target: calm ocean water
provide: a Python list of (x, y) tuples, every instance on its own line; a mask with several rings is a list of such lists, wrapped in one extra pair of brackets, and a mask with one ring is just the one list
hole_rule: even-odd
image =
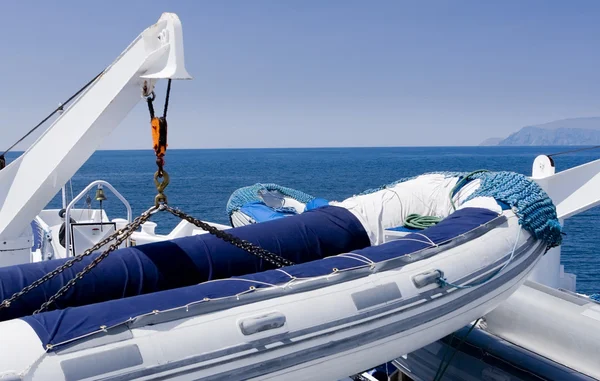
[[(537, 155), (569, 150), (569, 147), (449, 147), (407, 148), (396, 148), (251, 149), (173, 150), (167, 151), (165, 168), (171, 176), (171, 182), (166, 191), (170, 204), (199, 218), (228, 224), (225, 206), (231, 193), (237, 188), (260, 182), (273, 182), (331, 200), (340, 200), (369, 188), (392, 182), (400, 178), (432, 171), (508, 170), (530, 175), (533, 161)], [(89, 182), (99, 179), (108, 181), (129, 200), (135, 216), (150, 206), (156, 193), (152, 177), (156, 169), (152, 150), (140, 151), (97, 151), (72, 179), (72, 188), (76, 196)], [(600, 240), (600, 208), (595, 208), (566, 221), (562, 258), (566, 271), (577, 274), (578, 291), (586, 293), (600, 292), (600, 253), (598, 249)], [(556, 156), (555, 160), (558, 172), (600, 157), (600, 149)], [(105, 205), (110, 218), (125, 217), (125, 209), (108, 190)], [(174, 217), (161, 214), (152, 219), (159, 224), (157, 231), (162, 234), (170, 231), (178, 222)], [(59, 209), (61, 202), (60, 192), (48, 206)], [(15, 157), (8, 155), (9, 162)]]

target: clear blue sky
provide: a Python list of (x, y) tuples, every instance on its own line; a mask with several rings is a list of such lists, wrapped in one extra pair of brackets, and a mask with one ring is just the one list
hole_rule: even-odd
[[(195, 77), (194, 81), (174, 82), (169, 121), (170, 148), (341, 146), (473, 145), (491, 136), (505, 136), (523, 126), (562, 118), (600, 115), (600, 2), (596, 1), (363, 1), (151, 1), (40, 1), (5, 1), (0, 3), (3, 20), (2, 57), (0, 63), (2, 146), (8, 145), (113, 60), (145, 28), (155, 22), (164, 11), (178, 13), (183, 25), (187, 69)], [(150, 148), (150, 139), (145, 105), (141, 102), (104, 144), (103, 148)]]

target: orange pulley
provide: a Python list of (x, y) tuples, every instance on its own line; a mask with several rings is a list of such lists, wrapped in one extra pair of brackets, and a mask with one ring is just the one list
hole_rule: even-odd
[(165, 155), (167, 147), (167, 120), (163, 117), (154, 117), (151, 121), (153, 147), (156, 154), (157, 158), (161, 158)]

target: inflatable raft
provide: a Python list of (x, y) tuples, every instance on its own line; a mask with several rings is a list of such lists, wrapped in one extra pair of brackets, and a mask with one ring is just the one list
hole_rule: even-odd
[[(336, 203), (329, 203), (282, 218), (230, 229), (228, 233), (251, 242), (296, 264), (274, 269), (269, 263), (208, 234), (117, 250), (76, 284), (49, 312), (31, 313), (95, 257), (89, 257), (0, 312), (0, 379), (108, 380), (193, 378), (207, 380), (284, 379), (334, 380), (363, 371), (425, 346), (457, 330), (495, 308), (520, 286), (547, 248), (560, 244), (560, 230), (553, 205), (536, 184), (517, 174), (491, 173), (468, 176), (436, 173), (407, 180)], [(65, 261), (53, 261), (0, 268), (0, 296), (3, 300)], [(414, 213), (437, 215), (442, 221), (418, 232), (402, 231), (404, 217)], [(506, 183), (508, 174), (514, 181)]]

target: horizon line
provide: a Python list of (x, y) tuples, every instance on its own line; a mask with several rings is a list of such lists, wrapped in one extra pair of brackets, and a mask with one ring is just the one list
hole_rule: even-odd
[[(209, 148), (205, 147), (189, 148), (171, 148), (167, 151), (201, 150), (266, 150), (289, 149), (366, 149), (389, 148), (537, 148), (560, 147), (571, 147), (575, 148), (584, 147), (590, 147), (595, 145), (542, 145), (538, 146), (530, 145), (471, 145), (425, 146), (416, 145), (412, 146), (310, 146), (266, 147), (213, 147)], [(93, 152), (130, 151), (153, 151), (152, 148), (109, 148), (105, 149), (98, 149)], [(21, 154), (26, 152), (26, 150), (16, 150), (7, 152), (7, 155), (17, 153)]]

